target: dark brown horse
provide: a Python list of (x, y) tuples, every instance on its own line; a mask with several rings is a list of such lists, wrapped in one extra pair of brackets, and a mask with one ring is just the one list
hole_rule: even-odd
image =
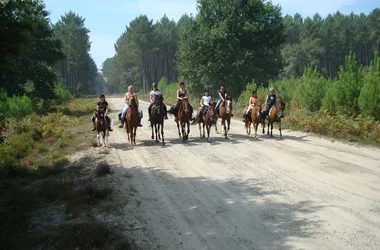
[[(187, 99), (184, 99), (182, 102), (178, 112), (178, 120), (176, 120), (179, 136), (182, 137), (184, 143), (188, 141), (188, 136), (190, 132), (190, 118), (191, 116), (189, 107), (189, 103)], [(187, 133), (185, 130), (186, 124), (187, 126)], [(180, 129), (181, 126), (181, 131)]]
[[(103, 147), (106, 147), (108, 142), (108, 123), (103, 110), (98, 111), (97, 109), (96, 111), (95, 109), (94, 114), (96, 118), (96, 123), (95, 123), (97, 134), (97, 139), (98, 145), (100, 148), (101, 144)], [(102, 137), (102, 144), (100, 141), (100, 137)]]
[[(278, 122), (279, 124), (280, 137), (282, 137), (281, 120), (281, 118), (285, 109), (285, 103), (282, 101), (278, 101), (270, 110), (268, 116), (269, 116), (268, 121), (268, 129), (267, 134), (271, 136), (272, 138), (273, 134), (272, 132), (273, 130), (273, 123)], [(264, 118), (263, 125), (263, 135), (265, 132), (265, 120)], [(271, 130), (269, 133), (269, 124), (271, 126)]]
[[(164, 137), (164, 130), (163, 132), (164, 126), (164, 113), (163, 108), (167, 107), (163, 107), (162, 98), (161, 94), (160, 96), (157, 96), (151, 110), (150, 118), (150, 122), (152, 129), (152, 134), (151, 139), (156, 139), (156, 143), (158, 143), (162, 138), (162, 143), (165, 144)], [(154, 126), (155, 132), (155, 136), (154, 138), (153, 127)]]
[(257, 132), (259, 124), (263, 122), (262, 111), (262, 105), (263, 104), (259, 103), (254, 106), (245, 118), (245, 126), (247, 135), (250, 135), (251, 131), (251, 124), (253, 124), (253, 127), (255, 131), (255, 138), (257, 138)]
[[(219, 112), (219, 116), (221, 119), (221, 126), (223, 126), (224, 130), (224, 135), (227, 140), (227, 134), (230, 129), (230, 125), (232, 106), (232, 97), (228, 96), (227, 96), (224, 101), (220, 104)], [(227, 125), (226, 127), (226, 123), (227, 121)]]
[(136, 145), (136, 132), (138, 125), (138, 110), (136, 101), (134, 97), (132, 97), (130, 103), (125, 120), (126, 125), (126, 129), (131, 148), (133, 148), (133, 145)]
[[(212, 102), (214, 103), (210, 103), (210, 105), (208, 108), (208, 109), (205, 114), (201, 117), (199, 125), (200, 137), (203, 138), (201, 137), (205, 138), (205, 126), (207, 130), (207, 140), (210, 141), (210, 134), (211, 126), (215, 124), (216, 124), (215, 111), (215, 107), (216, 103)], [(202, 137), (201, 122), (203, 125), (203, 135)]]

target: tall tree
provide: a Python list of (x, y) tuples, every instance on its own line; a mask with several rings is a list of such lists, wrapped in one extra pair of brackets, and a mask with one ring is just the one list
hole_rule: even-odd
[(27, 0), (23, 1), (4, 1), (0, 3), (0, 31), (1, 35), (0, 42), (0, 88), (4, 89), (8, 94), (13, 94), (20, 95), (24, 93), (24, 87), (28, 82), (33, 84), (36, 90), (36, 96), (44, 98), (50, 98), (54, 97), (53, 90), (54, 83), (56, 79), (53, 67), (56, 61), (62, 58), (61, 47), (59, 40), (54, 39), (52, 28), (49, 23), (48, 13), (45, 9), (45, 5), (41, 1), (33, 0)]

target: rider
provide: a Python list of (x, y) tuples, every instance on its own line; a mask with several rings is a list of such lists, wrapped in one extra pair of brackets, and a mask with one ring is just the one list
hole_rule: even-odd
[[(101, 94), (99, 98), (99, 103), (98, 101), (96, 110), (99, 111), (104, 111), (104, 114), (106, 118), (108, 125), (108, 129), (109, 131), (113, 131), (111, 128), (111, 119), (109, 116), (108, 111), (108, 103), (105, 99), (105, 95), (103, 94)], [(96, 129), (95, 120), (95, 116), (91, 116), (93, 117), (91, 119), (93, 123), (93, 127), (92, 131), (95, 131)]]
[[(157, 87), (158, 87), (157, 83), (153, 83), (152, 86), (152, 91), (150, 93), (150, 103), (151, 103), (148, 109), (149, 120), (150, 122), (150, 119), (151, 109), (155, 101), (156, 97), (162, 96), (161, 92), (160, 91)], [(166, 106), (162, 103), (163, 108), (165, 117), (165, 119), (168, 119), (167, 115), (167, 111)], [(163, 101), (163, 96), (162, 99)]]
[[(178, 100), (173, 110), (172, 108), (170, 112), (176, 116), (176, 119), (178, 119), (178, 113), (180, 106), (182, 102), (182, 100), (187, 99), (188, 101), (189, 97), (187, 90), (185, 88), (185, 84), (184, 82), (180, 82), (180, 89), (178, 89), (176, 93), (177, 93), (177, 100)], [(189, 110), (191, 115), (190, 119), (191, 121), (194, 120), (193, 113), (193, 108), (190, 104), (190, 101), (189, 103)]]
[(270, 88), (269, 93), (266, 98), (266, 107), (265, 116), (263, 117), (269, 118), (269, 112), (272, 107), (276, 102), (275, 88), (274, 90), (274, 88)]
[(132, 97), (134, 97), (137, 105), (138, 113), (138, 126), (141, 127), (142, 127), (141, 120), (143, 115), (141, 110), (139, 108), (139, 103), (137, 95), (134, 91), (134, 89), (132, 85), (131, 84), (128, 88), (128, 92), (125, 94), (124, 99), (125, 106), (122, 112), (121, 119), (121, 124), (119, 127), (119, 128), (123, 128), (125, 119)]
[(212, 98), (213, 97), (209, 96), (209, 91), (207, 90), (205, 90), (204, 94), (200, 100), (200, 102), (201, 108), (196, 119), (197, 119), (198, 122), (200, 122), (203, 116), (207, 111), (210, 105)]
[(252, 96), (250, 97), (248, 107), (244, 115), (243, 114), (243, 118), (246, 118), (249, 113), (258, 102), (257, 91), (255, 90), (252, 91)]
[[(227, 92), (225, 90), (225, 84), (222, 83), (220, 86), (220, 88), (218, 92), (218, 96), (219, 96), (215, 109), (216, 115), (217, 113), (219, 117), (219, 108), (221, 103), (224, 102), (227, 96)], [(232, 112), (231, 114), (231, 118), (233, 116)]]

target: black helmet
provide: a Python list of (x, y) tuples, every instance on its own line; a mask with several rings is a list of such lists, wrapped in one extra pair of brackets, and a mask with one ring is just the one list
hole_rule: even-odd
[(102, 94), (99, 96), (99, 100), (101, 98), (105, 98), (105, 96), (106, 95)]
[(257, 94), (257, 92), (258, 91), (254, 90), (253, 89), (252, 94)]
[(210, 91), (208, 90), (207, 88), (204, 92), (205, 93)]
[(152, 86), (152, 88), (157, 88), (158, 87), (157, 83), (153, 83)]

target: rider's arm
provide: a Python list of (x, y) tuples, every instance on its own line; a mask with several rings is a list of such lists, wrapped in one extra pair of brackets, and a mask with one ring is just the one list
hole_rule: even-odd
[(177, 99), (183, 100), (182, 99), (179, 95), (180, 90), (177, 90)]
[(108, 113), (108, 105), (107, 103), (105, 110), (105, 114), (107, 117)]
[(189, 99), (188, 90), (187, 92), (186, 90), (184, 99)]
[(154, 102), (152, 93), (150, 93), (150, 103), (153, 103)]
[(269, 95), (266, 96), (265, 105), (267, 105), (268, 101), (268, 99)]
[(203, 98), (203, 96), (200, 100), (200, 106), (203, 107), (203, 100), (204, 102)]
[(218, 93), (220, 98), (224, 101), (225, 97), (226, 96), (222, 96), (220, 92)]
[(251, 106), (251, 103), (252, 97), (250, 97), (248, 106)]
[(139, 101), (136, 93), (135, 95), (136, 105), (139, 106)]

